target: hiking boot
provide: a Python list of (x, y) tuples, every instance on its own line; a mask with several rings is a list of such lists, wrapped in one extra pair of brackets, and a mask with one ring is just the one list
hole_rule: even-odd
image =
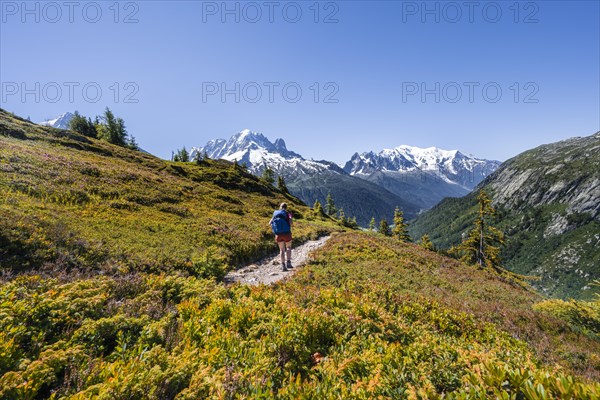
[(293, 268), (290, 260), (288, 260), (286, 266), (287, 269), (291, 269)]
[(282, 270), (283, 272), (287, 272), (289, 270), (287, 269), (285, 264), (282, 265)]

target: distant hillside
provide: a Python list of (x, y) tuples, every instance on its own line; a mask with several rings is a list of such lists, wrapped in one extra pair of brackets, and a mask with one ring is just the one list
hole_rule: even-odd
[(202, 147), (193, 149), (192, 153), (207, 154), (210, 158), (234, 161), (246, 165), (253, 174), (260, 176), (266, 167), (270, 168), (278, 175), (283, 176), (290, 192), (312, 206), (317, 199), (324, 205), (328, 193), (332, 196), (338, 209), (342, 207), (347, 217), (355, 217), (360, 225), (367, 226), (373, 216), (378, 221), (384, 218), (391, 222), (395, 207), (400, 207), (409, 218), (414, 217), (420, 208), (410, 200), (410, 196), (401, 197), (376, 184), (350, 175), (333, 162), (309, 160), (292, 151), (288, 150), (283, 139), (278, 139), (273, 143), (262, 134), (248, 130), (244, 130), (227, 140), (223, 139), (212, 140)]
[(209, 261), (226, 269), (243, 261), (256, 258), (276, 248), (267, 224), (273, 210), (284, 200), (289, 202), (298, 222), (295, 230), (298, 239), (313, 237), (325, 228), (310, 221), (310, 211), (295, 198), (283, 195), (254, 176), (224, 161), (204, 161), (200, 164), (167, 162), (142, 152), (133, 151), (63, 130), (36, 125), (0, 110), (0, 267), (18, 271), (40, 268), (105, 268), (109, 270), (160, 270), (164, 268), (189, 270)]
[[(501, 165), (499, 169), (479, 185), (476, 190), (483, 189), (493, 196), (495, 206), (498, 210), (497, 223), (508, 235), (508, 245), (504, 252), (507, 267), (519, 273), (540, 276), (542, 280), (533, 284), (545, 293), (552, 296), (589, 298), (592, 294), (590, 282), (600, 278), (600, 133), (587, 137), (580, 137), (542, 146), (523, 153)], [(460, 199), (447, 199), (431, 210), (419, 216), (410, 228), (414, 238), (428, 232), (436, 246), (446, 248), (461, 241), (462, 234), (469, 228), (475, 214), (475, 192)]]

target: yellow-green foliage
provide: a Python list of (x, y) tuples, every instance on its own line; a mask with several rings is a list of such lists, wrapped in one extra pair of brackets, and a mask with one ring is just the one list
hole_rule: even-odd
[[(402, 244), (391, 238), (357, 233), (335, 235), (310, 265), (298, 271), (294, 278), (282, 285), (254, 287), (234, 286), (227, 288), (213, 280), (171, 275), (137, 274), (64, 282), (31, 276), (18, 278), (2, 285), (0, 292), (0, 327), (1, 359), (0, 398), (13, 399), (44, 397), (84, 399), (127, 399), (270, 398), (293, 399), (346, 398), (477, 399), (500, 398), (515, 399), (598, 398), (600, 385), (585, 382), (585, 377), (599, 378), (598, 342), (565, 329), (565, 324), (530, 309), (537, 296), (499, 281), (486, 271), (476, 270), (413, 245)], [(535, 347), (539, 340), (547, 344), (567, 341), (576, 348), (586, 367), (569, 364), (568, 347)]]
[(170, 163), (141, 152), (133, 151), (69, 132), (34, 125), (0, 110), (0, 267), (20, 271), (38, 267), (118, 270), (123, 271), (177, 269), (187, 270), (204, 275), (221, 274), (224, 269), (274, 251), (276, 247), (268, 223), (271, 213), (284, 200), (289, 203), (295, 217), (295, 237), (301, 241), (329, 230), (323, 217), (316, 216), (296, 199), (265, 184), (255, 177), (225, 162), (208, 160), (200, 163)]
[[(273, 245), (266, 223), (273, 209), (285, 196), (226, 163), (207, 160), (199, 165), (168, 162), (65, 132), (32, 126), (5, 113), (0, 117), (0, 247), (2, 268), (29, 273), (5, 277), (0, 286), (0, 399), (66, 398), (79, 399), (229, 399), (233, 398), (280, 399), (361, 399), (384, 398), (433, 399), (598, 399), (600, 371), (600, 342), (569, 328), (568, 323), (533, 308), (539, 297), (488, 270), (475, 269), (417, 246), (372, 233), (338, 233), (290, 281), (270, 287), (225, 286), (214, 280), (226, 267), (269, 250)], [(311, 213), (288, 196), (297, 218), (296, 235), (304, 239), (334, 228), (330, 219)], [(43, 277), (33, 274), (42, 267)]]
[(558, 300), (546, 300), (535, 305), (535, 309), (554, 315), (569, 322), (574, 330), (579, 331), (600, 341), (600, 299), (591, 302), (572, 300), (568, 301)]
[(600, 342), (570, 329), (565, 319), (558, 319), (535, 309), (534, 305), (541, 300), (540, 296), (489, 270), (473, 269), (457, 261), (426, 250), (417, 245), (405, 244), (376, 235), (355, 233), (337, 236), (330, 240), (326, 252), (321, 253), (316, 265), (307, 277), (303, 271), (298, 278), (308, 283), (318, 281), (319, 285), (338, 286), (351, 285), (358, 292), (368, 292), (383, 288), (404, 301), (434, 300), (453, 310), (473, 315), (479, 320), (492, 323), (516, 338), (526, 341), (538, 359), (552, 365), (559, 364), (565, 368), (592, 379), (600, 380)]

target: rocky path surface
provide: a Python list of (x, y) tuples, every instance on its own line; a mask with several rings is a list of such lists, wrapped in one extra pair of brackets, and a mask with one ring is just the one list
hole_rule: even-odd
[(271, 284), (285, 278), (293, 275), (297, 269), (306, 263), (311, 252), (323, 246), (331, 236), (325, 236), (316, 240), (307, 242), (292, 249), (292, 264), (293, 268), (285, 272), (281, 268), (280, 254), (263, 259), (256, 263), (246, 266), (240, 268), (225, 275), (225, 283), (239, 283), (251, 285), (267, 284)]

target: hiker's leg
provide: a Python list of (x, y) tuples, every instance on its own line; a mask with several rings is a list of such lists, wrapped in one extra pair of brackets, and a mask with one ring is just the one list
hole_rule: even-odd
[(285, 243), (287, 250), (286, 249), (287, 257), (288, 262), (291, 262), (292, 248), (292, 241)]
[(281, 263), (285, 266), (285, 254), (286, 256), (285, 247), (285, 242), (281, 241), (282, 242), (278, 242), (278, 243), (280, 250)]

